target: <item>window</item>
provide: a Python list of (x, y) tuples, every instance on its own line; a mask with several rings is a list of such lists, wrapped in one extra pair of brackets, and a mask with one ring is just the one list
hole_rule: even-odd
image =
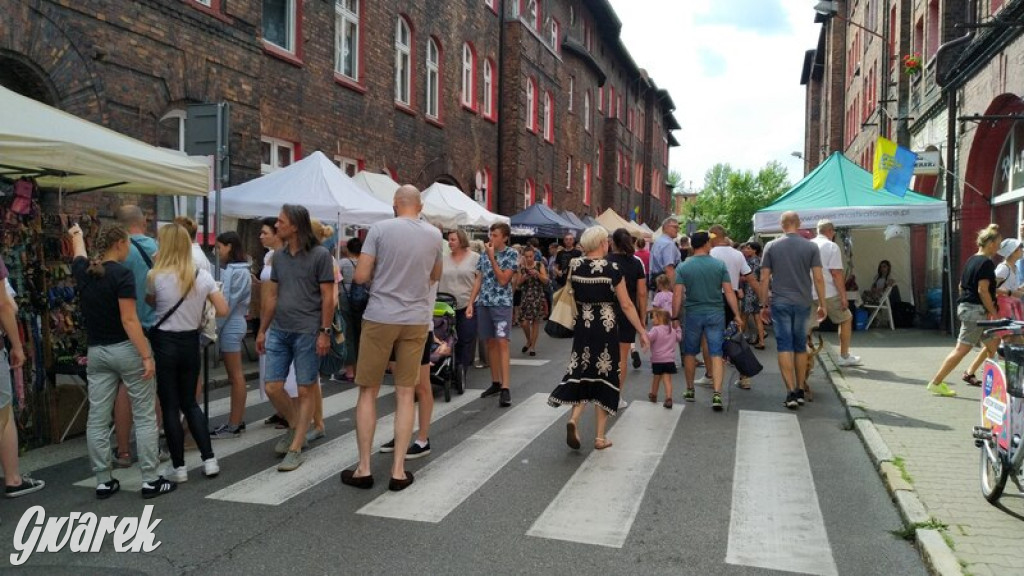
[(609, 92), (609, 99), (607, 104), (608, 114), (608, 118), (615, 118), (615, 110), (616, 102), (615, 89), (612, 85)]
[(936, 52), (939, 46), (941, 21), (940, 17), (939, 0), (931, 0), (928, 5), (928, 26), (926, 48), (926, 53), (921, 55), (927, 60), (931, 58)]
[(535, 185), (532, 179), (528, 178), (524, 184), (524, 207), (528, 207), (534, 204), (536, 200), (536, 194)]
[(439, 71), (440, 53), (438, 46), (434, 38), (429, 38), (427, 44), (426, 69), (426, 116), (436, 119), (439, 119), (439, 101), (440, 97), (439, 86), (439, 81), (440, 75)]
[(262, 31), (264, 40), (288, 52), (296, 53), (296, 0), (263, 0), (263, 8)]
[(560, 26), (559, 22), (552, 17), (549, 22), (548, 30), (549, 34), (549, 40), (551, 48), (557, 53), (559, 52)]
[(549, 207), (552, 207), (552, 191), (550, 185), (546, 184), (544, 186), (544, 191), (543, 204)]
[(620, 151), (616, 150), (616, 183), (619, 184), (622, 182), (622, 159)]
[(334, 157), (335, 162), (344, 173), (350, 177), (355, 176), (359, 171), (359, 162), (352, 158), (338, 156)]
[(591, 165), (588, 163), (584, 165), (583, 177), (584, 179), (584, 185), (583, 204), (587, 206), (591, 206)]
[(187, 116), (186, 111), (180, 109), (171, 111), (164, 115), (160, 120), (158, 126), (158, 146), (160, 147), (183, 152), (185, 151), (185, 127)]
[(336, 39), (335, 72), (354, 81), (359, 82), (360, 35), (359, 12), (359, 0), (335, 0), (335, 29)]
[(484, 60), (483, 73), (483, 115), (492, 119), (496, 116), (494, 107), (495, 93), (494, 95), (495, 85), (493, 75), (493, 67), (490, 59)]
[(534, 132), (537, 132), (537, 96), (535, 84), (533, 78), (527, 78), (526, 89), (526, 96), (527, 100), (526, 107), (526, 125), (528, 129)]
[(597, 179), (601, 179), (602, 175), (603, 146), (599, 141), (597, 148), (596, 155), (596, 175)]
[(496, 4), (497, 0), (485, 0), (485, 5), (492, 9), (492, 10), (496, 10)]
[(476, 188), (474, 192), (474, 200), (479, 204), (488, 210), (492, 210), (492, 202), (490, 192), (492, 188), (492, 176), (490, 170), (486, 168), (476, 172)]
[(617, 111), (615, 115), (616, 118), (623, 118), (623, 101), (622, 94), (620, 93), (616, 102), (617, 107)]
[(574, 88), (575, 80), (574, 76), (570, 75), (569, 79), (568, 96), (568, 103), (567, 110), (572, 113), (573, 110), (574, 92)]
[(544, 131), (544, 138), (549, 142), (554, 142), (554, 103), (550, 92), (545, 92), (543, 107)]
[(403, 17), (399, 17), (396, 24), (395, 35), (395, 98), (396, 102), (409, 106), (411, 102), (411, 46), (412, 36), (409, 24)]
[(598, 88), (598, 99), (597, 108), (598, 112), (603, 112), (604, 108), (604, 87), (602, 86)]
[(589, 133), (591, 130), (591, 111), (590, 92), (588, 91), (584, 93), (584, 106), (583, 110), (584, 120), (584, 124), (585, 130)]
[(469, 43), (464, 43), (462, 54), (462, 93), (461, 100), (463, 105), (471, 109), (476, 109), (476, 90), (475, 86), (476, 68), (476, 56), (472, 47)]
[(541, 31), (540, 12), (538, 5), (537, 0), (526, 0), (526, 7), (524, 15), (529, 23), (538, 33)]
[(284, 140), (264, 136), (261, 140), (261, 173), (266, 174), (291, 165), (294, 161), (294, 144)]
[(567, 171), (566, 188), (567, 190), (571, 189), (572, 179), (573, 160), (573, 156), (569, 155), (567, 162)]
[(642, 191), (643, 175), (643, 165), (639, 163), (635, 163), (634, 189), (639, 192)]

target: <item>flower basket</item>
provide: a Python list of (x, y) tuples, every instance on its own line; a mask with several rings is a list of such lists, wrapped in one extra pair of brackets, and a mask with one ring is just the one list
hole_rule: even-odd
[(922, 62), (920, 54), (915, 53), (904, 56), (903, 59), (904, 72), (909, 76), (916, 76), (922, 72)]

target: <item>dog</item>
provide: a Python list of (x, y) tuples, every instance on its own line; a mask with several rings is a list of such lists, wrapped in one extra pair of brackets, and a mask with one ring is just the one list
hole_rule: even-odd
[(818, 332), (817, 337), (818, 344), (816, 347), (813, 340), (814, 332), (807, 334), (807, 348), (806, 363), (804, 367), (805, 375), (803, 389), (806, 401), (813, 401), (813, 392), (810, 387), (809, 381), (809, 377), (814, 368), (818, 354), (824, 349), (824, 344), (822, 336)]

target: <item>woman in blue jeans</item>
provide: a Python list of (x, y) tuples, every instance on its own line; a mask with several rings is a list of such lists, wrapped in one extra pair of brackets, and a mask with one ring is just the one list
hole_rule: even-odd
[(234, 437), (245, 431), (244, 415), (247, 389), (241, 361), (241, 351), (242, 343), (247, 331), (246, 317), (250, 304), (252, 285), (252, 276), (248, 259), (243, 247), (240, 236), (235, 231), (228, 231), (217, 236), (216, 245), (220, 262), (225, 265), (221, 275), (222, 291), (227, 300), (229, 312), (225, 318), (218, 319), (218, 341), (231, 389), (230, 398), (230, 412), (228, 422), (212, 432), (215, 437)]
[(123, 265), (129, 254), (129, 234), (121, 225), (107, 225), (100, 230), (93, 248), (98, 257), (89, 261), (82, 232), (76, 223), (68, 232), (72, 239), (74, 254), (72, 269), (80, 299), (88, 343), (88, 361), (87, 372), (89, 403), (87, 441), (92, 468), (97, 480), (96, 497), (104, 500), (119, 491), (120, 483), (111, 474), (110, 428), (114, 401), (120, 382), (124, 382), (131, 401), (139, 462), (143, 483), (141, 491), (143, 498), (153, 498), (173, 491), (177, 486), (158, 474), (158, 436), (155, 409), (154, 358), (137, 315), (134, 275)]
[(173, 466), (168, 475), (172, 481), (179, 483), (189, 480), (184, 457), (184, 431), (179, 417), (183, 415), (201, 454), (205, 475), (210, 478), (219, 474), (219, 465), (213, 453), (206, 417), (196, 401), (195, 386), (200, 373), (200, 328), (207, 302), (214, 306), (217, 317), (228, 315), (228, 305), (211, 275), (204, 270), (197, 270), (192, 256), (191, 239), (184, 226), (169, 224), (161, 228), (159, 234), (160, 251), (147, 278), (146, 300), (154, 307), (156, 321), (149, 334), (156, 362), (157, 391), (163, 415), (165, 433)]

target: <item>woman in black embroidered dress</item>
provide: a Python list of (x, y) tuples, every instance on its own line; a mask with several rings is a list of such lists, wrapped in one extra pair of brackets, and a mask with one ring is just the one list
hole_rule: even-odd
[(617, 313), (621, 312), (637, 331), (644, 349), (649, 346), (645, 330), (628, 295), (622, 274), (617, 265), (605, 259), (608, 249), (608, 232), (602, 227), (591, 227), (584, 232), (579, 243), (585, 253), (584, 257), (573, 260), (570, 265), (571, 283), (577, 309), (573, 346), (566, 373), (562, 381), (551, 394), (548, 401), (552, 406), (571, 405), (572, 410), (567, 427), (567, 444), (575, 450), (581, 447), (577, 426), (586, 403), (595, 404), (596, 422), (595, 448), (599, 450), (612, 446), (612, 442), (605, 438), (607, 416), (616, 414), (619, 404), (620, 371)]

